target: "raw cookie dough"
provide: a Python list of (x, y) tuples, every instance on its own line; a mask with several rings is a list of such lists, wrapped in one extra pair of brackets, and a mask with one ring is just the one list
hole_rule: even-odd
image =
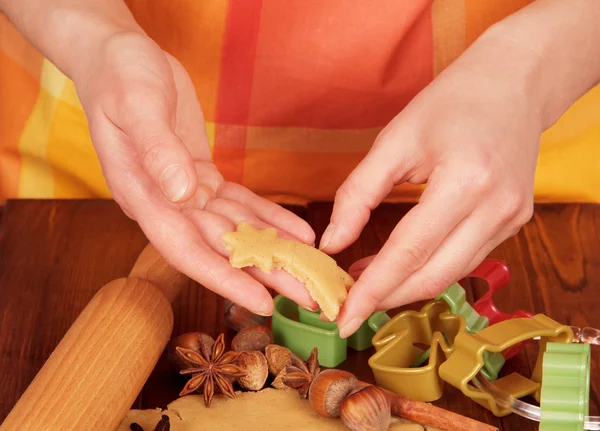
[(310, 295), (317, 303), (327, 318), (331, 321), (335, 320), (343, 303), (346, 299), (348, 290), (353, 284), (355, 280), (338, 266), (334, 259), (316, 248), (297, 241), (279, 238), (274, 228), (258, 230), (245, 222), (241, 222), (237, 227), (235, 232), (226, 233), (222, 237), (230, 253), (230, 263), (236, 268), (255, 266), (268, 274), (274, 269), (283, 269), (305, 284)]
[(171, 431), (228, 431), (239, 430), (250, 431), (279, 430), (316, 431), (321, 430), (348, 431), (339, 419), (324, 418), (316, 414), (308, 402), (300, 397), (296, 390), (280, 390), (268, 388), (258, 392), (249, 392), (237, 393), (236, 399), (230, 399), (221, 395), (216, 395), (210, 408), (205, 408), (202, 395), (191, 395), (180, 398), (171, 403), (164, 412), (157, 410), (131, 410), (124, 419), (117, 431), (130, 431), (130, 424), (135, 421), (146, 431), (153, 431), (162, 414), (166, 414), (170, 417)]
[[(170, 417), (171, 431), (231, 431), (235, 430), (254, 431), (276, 431), (281, 430), (310, 431), (349, 431), (339, 419), (327, 418), (317, 415), (311, 407), (308, 401), (301, 398), (296, 390), (267, 388), (257, 392), (237, 392), (234, 400), (221, 395), (216, 395), (210, 408), (205, 407), (202, 395), (191, 395), (180, 398), (169, 404), (166, 410), (130, 410), (122, 422), (117, 431), (130, 431), (130, 424), (134, 422), (141, 426), (145, 431), (152, 431), (164, 413)], [(393, 419), (399, 422), (394, 424), (388, 430), (401, 431), (423, 431), (424, 428), (403, 419)], [(428, 431), (440, 431), (429, 427)]]

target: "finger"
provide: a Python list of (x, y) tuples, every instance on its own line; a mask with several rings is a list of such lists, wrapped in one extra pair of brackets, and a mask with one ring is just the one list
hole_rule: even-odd
[(315, 234), (313, 230), (307, 222), (290, 211), (274, 203), (255, 194), (243, 186), (233, 183), (226, 183), (219, 191), (219, 196), (225, 198), (238, 202), (245, 206), (263, 221), (280, 230), (287, 232), (297, 239), (309, 245), (313, 245), (315, 241)]
[[(246, 222), (248, 223), (257, 229), (263, 229), (272, 228), (274, 227), (260, 219), (252, 212), (247, 208), (241, 204), (235, 201), (223, 198), (217, 198), (209, 201), (205, 206), (205, 210), (228, 218), (233, 224), (232, 230), (235, 230), (235, 226), (242, 222)], [(279, 237), (287, 239), (295, 239), (290, 233), (276, 229)]]
[(497, 236), (489, 241), (479, 252), (471, 262), (466, 268), (461, 275), (460, 279), (467, 277), (471, 272), (475, 270), (485, 259), (489, 257), (493, 250), (505, 241), (510, 238), (516, 235), (520, 232), (521, 228), (514, 228), (509, 226), (505, 229)]
[(412, 154), (407, 145), (403, 148), (408, 149), (403, 155), (398, 152), (399, 144), (390, 140), (402, 139), (396, 134), (392, 139), (390, 133), (385, 130), (378, 137), (374, 145), (367, 155), (351, 173), (338, 190), (335, 197), (333, 210), (330, 222), (321, 239), (320, 248), (330, 254), (338, 253), (356, 240), (369, 219), (370, 214), (389, 193), (394, 185), (400, 182), (415, 164), (413, 160), (406, 158), (406, 154)]
[(162, 255), (176, 257), (169, 260), (173, 266), (216, 293), (241, 305), (253, 312), (260, 315), (267, 316), (272, 314), (273, 308), (272, 297), (261, 283), (242, 271), (232, 268), (227, 260), (213, 251), (208, 245), (204, 244), (194, 225), (177, 211), (172, 209), (164, 209), (160, 215), (160, 229), (156, 228), (156, 218), (143, 216), (138, 219), (140, 225), (150, 240)]
[(357, 273), (360, 272), (361, 274), (374, 259), (377, 255), (373, 255), (363, 258), (362, 258), (352, 264), (349, 268), (349, 272)]
[[(263, 272), (257, 268), (246, 268), (243, 270), (264, 285), (273, 289), (305, 308), (310, 310), (314, 310), (318, 308), (317, 304), (310, 296), (304, 284), (289, 274), (284, 271), (276, 270), (269, 274)], [(200, 233), (205, 242), (211, 246), (215, 251), (225, 257), (229, 257), (229, 253), (222, 239), (222, 235), (235, 229), (235, 222), (223, 215), (214, 213), (204, 210), (191, 209), (185, 211), (186, 216), (192, 221)]]
[[(447, 183), (438, 188), (435, 181), (423, 193), (421, 201), (402, 218), (383, 247), (351, 289), (338, 319), (342, 335), (352, 334), (376, 308), (378, 304), (390, 295), (403, 281), (427, 262), (430, 257), (449, 234), (474, 208), (476, 201), (473, 195), (465, 195), (460, 188)], [(458, 201), (461, 205), (452, 205)]]
[(118, 120), (114, 123), (125, 132), (131, 140), (146, 172), (162, 190), (166, 198), (172, 202), (184, 202), (192, 196), (197, 186), (197, 182), (192, 157), (188, 149), (174, 132), (172, 125), (172, 112), (171, 102), (164, 97), (158, 96), (153, 88), (144, 92), (132, 92), (125, 101), (125, 105), (121, 110)]
[(463, 221), (439, 247), (428, 262), (415, 272), (396, 288), (392, 294), (382, 302), (381, 307), (396, 307), (420, 300), (430, 299), (440, 294), (447, 288), (468, 274), (469, 266), (477, 259), (483, 259), (489, 252), (503, 240), (504, 222), (495, 217), (497, 208), (488, 207), (477, 211)]
[(263, 272), (259, 268), (253, 267), (243, 269), (250, 275), (266, 286), (274, 290), (293, 301), (300, 306), (308, 310), (315, 311), (319, 308), (318, 304), (311, 298), (304, 284), (283, 270), (275, 269), (269, 274)]
[(273, 310), (273, 299), (263, 285), (242, 271), (232, 268), (227, 260), (215, 252), (205, 243), (193, 224), (174, 206), (168, 204), (147, 173), (121, 146), (122, 132), (118, 131), (107, 118), (97, 120), (93, 128), (96, 137), (106, 143), (99, 152), (105, 174), (113, 186), (114, 194), (122, 200), (130, 210), (149, 240), (173, 267), (220, 295), (243, 306), (258, 315), (271, 315)]

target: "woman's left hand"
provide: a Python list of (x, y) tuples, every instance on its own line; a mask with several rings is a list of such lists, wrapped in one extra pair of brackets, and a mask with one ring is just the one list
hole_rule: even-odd
[(516, 233), (532, 217), (534, 181), (542, 124), (542, 108), (535, 91), (535, 75), (517, 48), (513, 53), (515, 62), (498, 66), (493, 45), (486, 50), (467, 53), (448, 68), (413, 100), (379, 135), (369, 153), (338, 190), (330, 223), (322, 238), (321, 250), (336, 254), (356, 240), (369, 218), (371, 212), (389, 193), (393, 186), (405, 182), (427, 185), (418, 204), (402, 218), (378, 254), (358, 261), (350, 267), (351, 276), (361, 275), (352, 289), (338, 319), (341, 335), (345, 337), (351, 334), (376, 310), (393, 308), (415, 301), (434, 297), (475, 268), (497, 245)]

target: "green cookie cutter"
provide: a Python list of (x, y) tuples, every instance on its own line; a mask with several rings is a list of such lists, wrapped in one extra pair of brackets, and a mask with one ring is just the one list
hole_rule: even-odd
[[(531, 395), (539, 402), (540, 394), (540, 385), (542, 378), (542, 359), (548, 342), (572, 343), (573, 337), (573, 332), (571, 328), (557, 322), (542, 314), (538, 314), (530, 318), (516, 318), (500, 322), (473, 334), (466, 332), (459, 333), (455, 339), (455, 351), (439, 368), (440, 377), (444, 380), (460, 390), (468, 397), (489, 410), (498, 417), (506, 416), (512, 412), (509, 406), (497, 402), (494, 394), (481, 388), (484, 386), (494, 387), (501, 393), (505, 393), (516, 399)], [(521, 342), (539, 337), (540, 353), (535, 367), (530, 379), (516, 373), (497, 379), (494, 383), (487, 382), (480, 372), (484, 365), (484, 351), (501, 352)]]
[(373, 313), (367, 321), (351, 336), (343, 340), (339, 335), (339, 331), (336, 322), (323, 322), (320, 318), (320, 312), (314, 312), (304, 309), (291, 300), (279, 294), (274, 300), (275, 305), (272, 320), (272, 331), (275, 343), (288, 348), (303, 360), (307, 359), (314, 347), (318, 347), (318, 359), (320, 366), (332, 368), (337, 366), (346, 360), (348, 347), (358, 351), (365, 350), (371, 346), (371, 341), (376, 331), (391, 318), (384, 312)]
[(589, 406), (590, 362), (591, 358), (589, 345), (600, 345), (600, 330), (588, 327), (582, 328), (570, 326), (573, 335), (572, 344), (548, 342), (545, 349), (541, 347), (543, 354), (538, 357), (538, 366), (541, 357), (543, 361), (541, 367), (542, 374), (541, 379), (542, 383), (539, 399), (542, 408), (517, 399), (501, 387), (496, 386), (498, 382), (488, 382), (482, 377), (477, 377), (472, 380), (476, 388), (492, 397), (499, 406), (522, 417), (535, 421), (540, 422), (540, 430), (550, 431), (561, 430), (569, 431), (574, 430), (600, 430), (600, 416), (581, 416), (589, 412)]
[(541, 410), (539, 431), (584, 431), (584, 422), (589, 413), (591, 351), (589, 343), (579, 344), (548, 343), (543, 358), (543, 372), (540, 405)]

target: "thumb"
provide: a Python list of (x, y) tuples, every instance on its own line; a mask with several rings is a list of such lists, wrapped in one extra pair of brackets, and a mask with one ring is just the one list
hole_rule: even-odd
[(367, 155), (352, 172), (338, 190), (335, 197), (330, 223), (324, 232), (320, 244), (320, 249), (331, 254), (337, 253), (347, 247), (355, 241), (370, 218), (370, 214), (389, 193), (394, 185), (404, 176), (404, 172), (398, 167), (399, 163), (397, 158), (390, 159), (390, 152), (386, 150), (387, 142), (380, 141), (375, 143)]
[(146, 172), (160, 188), (167, 199), (174, 203), (184, 202), (193, 195), (197, 187), (197, 178), (192, 157), (188, 149), (174, 131), (167, 103), (137, 103), (135, 109), (131, 109), (125, 117), (123, 130), (128, 134)]

